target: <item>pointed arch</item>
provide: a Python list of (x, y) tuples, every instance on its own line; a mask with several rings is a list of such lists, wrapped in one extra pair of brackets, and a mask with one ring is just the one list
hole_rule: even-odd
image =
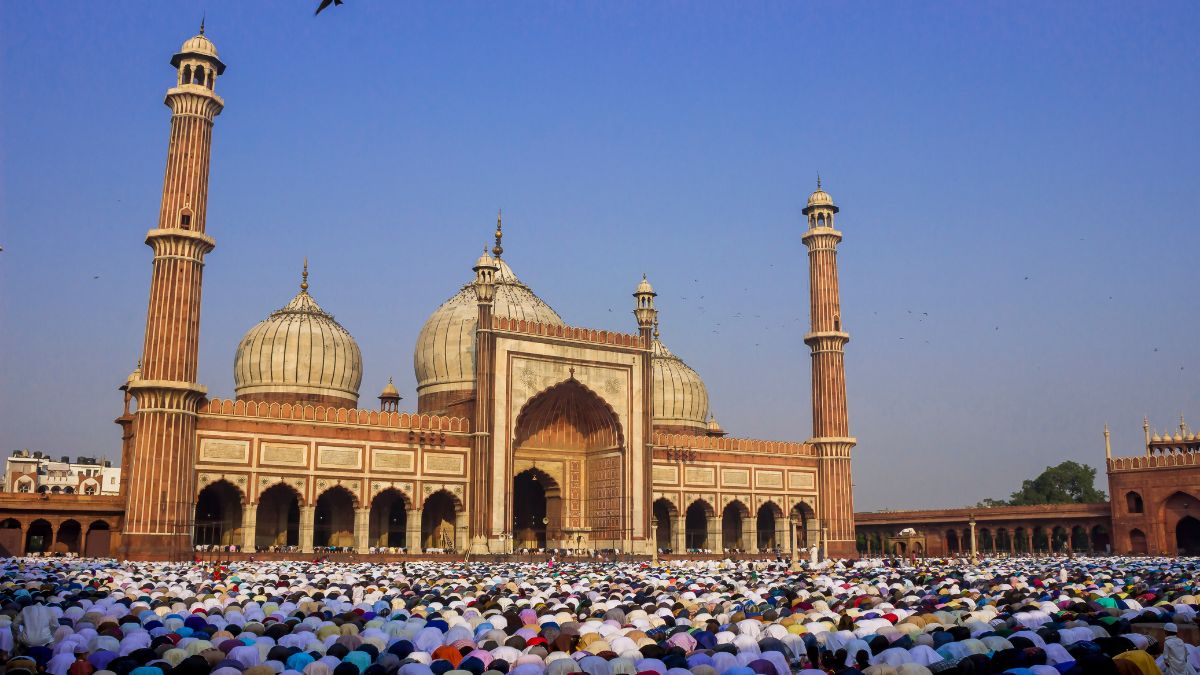
[(624, 448), (625, 441), (618, 415), (605, 399), (572, 377), (545, 389), (528, 400), (517, 417), (514, 447), (550, 449), (609, 449)]
[(299, 545), (299, 526), (302, 497), (299, 491), (281, 479), (270, 486), (265, 486), (258, 496), (255, 525), (255, 546), (261, 549), (268, 549), (276, 547), (293, 547)]
[(241, 543), (240, 530), (243, 520), (243, 511), (246, 500), (243, 492), (231, 482), (223, 478), (205, 485), (197, 494), (194, 512), (193, 545), (228, 545)]

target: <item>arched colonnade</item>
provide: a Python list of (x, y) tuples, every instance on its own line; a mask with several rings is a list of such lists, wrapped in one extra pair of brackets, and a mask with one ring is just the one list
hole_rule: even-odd
[(466, 546), (466, 511), (461, 498), (443, 487), (425, 495), (420, 504), (415, 504), (412, 495), (394, 487), (385, 488), (372, 495), (369, 503), (364, 503), (347, 487), (336, 484), (325, 486), (311, 503), (306, 503), (297, 488), (283, 481), (264, 487), (255, 502), (247, 503), (243, 491), (223, 479), (208, 484), (199, 491), (195, 512), (193, 543), (203, 550), (271, 551), (306, 553), (322, 551), (437, 553), (461, 552)]
[[(778, 499), (764, 500), (753, 510), (743, 499), (729, 499), (718, 508), (711, 497), (695, 497), (681, 510), (673, 497), (659, 496), (653, 503), (653, 525), (657, 548), (661, 553), (680, 554), (705, 554), (790, 552), (792, 547), (805, 548), (818, 543), (818, 522), (810, 504), (796, 501), (786, 517)], [(789, 532), (790, 526), (795, 528), (795, 535)]]
[[(1015, 555), (1082, 553), (1106, 553), (1112, 550), (1112, 533), (1108, 522), (1090, 520), (1082, 522), (1049, 522), (1045, 523), (995, 522), (975, 523), (975, 551), (982, 556), (1002, 554)], [(971, 529), (969, 524), (954, 524), (918, 527), (927, 545), (922, 554), (933, 555), (971, 555)], [(895, 544), (899, 528), (871, 525), (858, 527), (858, 551), (865, 555), (896, 555), (898, 550)], [(905, 548), (905, 555), (913, 552)]]
[(0, 556), (20, 556), (35, 553), (70, 553), (85, 556), (106, 556), (110, 554), (110, 534), (117, 529), (117, 519), (67, 515), (54, 517), (32, 516), (11, 516), (0, 520)]

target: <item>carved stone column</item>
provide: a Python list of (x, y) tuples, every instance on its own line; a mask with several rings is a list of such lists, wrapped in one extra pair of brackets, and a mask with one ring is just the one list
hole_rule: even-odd
[(302, 505), (300, 509), (299, 538), (299, 545), (302, 553), (312, 553), (314, 548), (314, 535), (315, 505)]
[(369, 549), (369, 540), (368, 542), (369, 528), (370, 508), (355, 508), (354, 533), (354, 543), (356, 552), (361, 554), (368, 553)]

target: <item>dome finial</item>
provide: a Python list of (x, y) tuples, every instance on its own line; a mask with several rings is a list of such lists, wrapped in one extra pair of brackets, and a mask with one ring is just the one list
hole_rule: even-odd
[(496, 258), (500, 258), (503, 252), (502, 241), (503, 234), (502, 231), (502, 209), (498, 209), (496, 232), (495, 233), (495, 245), (492, 250), (492, 251)]
[(205, 26), (206, 12), (202, 14), (202, 20), (200, 25), (199, 34), (204, 36), (205, 32)]
[(817, 190), (821, 190), (822, 188), (821, 180), (819, 172), (817, 172)]
[(653, 336), (655, 340), (659, 339), (660, 335), (659, 328), (659, 321), (656, 315), (653, 324)]
[(308, 284), (307, 280), (308, 276), (308, 261), (306, 256), (304, 259), (302, 275), (302, 282), (300, 286), (301, 291), (306, 293), (308, 288)]

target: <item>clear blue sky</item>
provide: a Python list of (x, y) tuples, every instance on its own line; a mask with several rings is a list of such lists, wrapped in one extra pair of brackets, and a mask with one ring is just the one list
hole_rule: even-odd
[(506, 259), (571, 324), (633, 331), (631, 291), (644, 270), (658, 289), (664, 342), (705, 377), (718, 420), (736, 435), (802, 440), (810, 434), (807, 279), (800, 212), (818, 171), (841, 208), (843, 319), (852, 336), (846, 358), (858, 508), (962, 505), (1012, 492), (1021, 480), (1064, 458), (1102, 464), (1102, 423), (1112, 423), (1117, 452), (1138, 453), (1143, 413), (1160, 428), (1174, 428), (1182, 411), (1200, 428), (1200, 308), (1197, 278), (1200, 135), (1200, 5), (1194, 2), (814, 3), (422, 3), (349, 0), (314, 19), (315, 2), (214, 2), (5, 2), (0, 10), (0, 452), (26, 447), (62, 454), (117, 455), (121, 384), (141, 350), (151, 253), (141, 240), (156, 220), (170, 119), (162, 97), (174, 78), (168, 60), (207, 12), (208, 32), (229, 68), (217, 86), (228, 106), (216, 122), (208, 229), (218, 242), (206, 268), (200, 373), (213, 395), (231, 396), (233, 352), (243, 332), (294, 295), (303, 256), (311, 258), (313, 295), (357, 337), (364, 355), (363, 402), (369, 406), (390, 375), (413, 407), (412, 348), (423, 319), (463, 284), (501, 206), (506, 214)]

